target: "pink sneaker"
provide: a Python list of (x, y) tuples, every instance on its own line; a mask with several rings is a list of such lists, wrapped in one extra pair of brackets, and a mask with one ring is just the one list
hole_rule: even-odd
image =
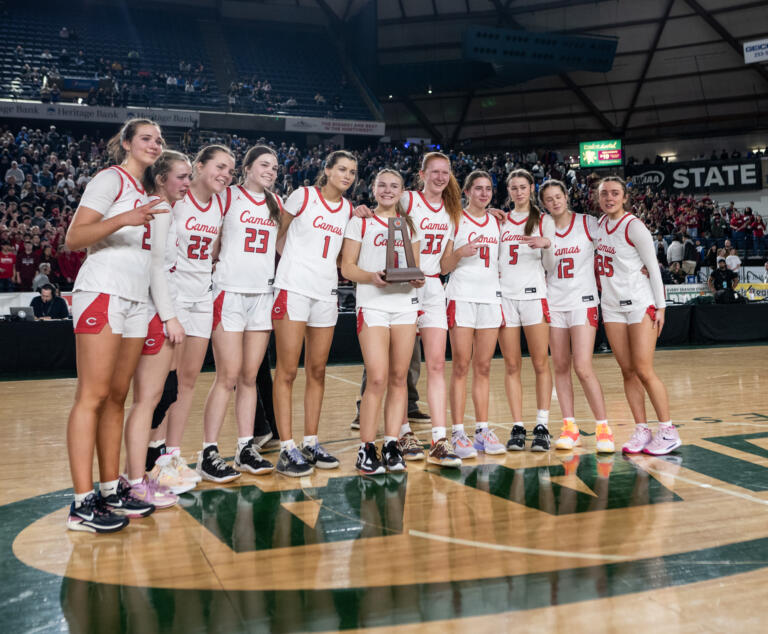
[(636, 425), (634, 433), (631, 437), (622, 447), (622, 453), (641, 453), (650, 444), (653, 439), (652, 433), (647, 426)]
[(667, 455), (682, 445), (677, 429), (672, 425), (660, 425), (657, 432), (650, 443), (645, 446), (643, 450), (644, 453), (654, 455)]
[(164, 487), (158, 487), (155, 481), (146, 477), (143, 481), (131, 487), (132, 494), (139, 499), (154, 506), (158, 509), (164, 509), (174, 506), (178, 501), (178, 497), (174, 494)]

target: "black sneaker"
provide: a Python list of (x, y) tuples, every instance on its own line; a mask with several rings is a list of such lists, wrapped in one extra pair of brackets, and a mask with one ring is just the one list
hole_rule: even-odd
[(164, 454), (167, 446), (163, 444), (158, 447), (148, 447), (147, 450), (145, 469), (148, 472), (153, 469), (157, 459)]
[(274, 465), (261, 457), (256, 447), (255, 437), (239, 451), (236, 454), (234, 462), (234, 469), (240, 472), (246, 472), (257, 475), (267, 474), (274, 470)]
[(196, 467), (196, 471), (203, 479), (218, 483), (225, 483), (239, 478), (240, 474), (231, 467), (226, 462), (219, 454), (217, 445), (210, 445), (199, 453)]
[(309, 475), (315, 471), (313, 467), (304, 457), (301, 451), (296, 447), (289, 450), (281, 450), (276, 467), (276, 472), (286, 476), (295, 477), (301, 477)]
[(339, 460), (327, 452), (320, 443), (313, 445), (302, 445), (301, 452), (305, 459), (309, 464), (321, 469), (333, 469), (339, 467)]
[(155, 506), (137, 498), (132, 495), (131, 487), (123, 477), (120, 476), (116, 493), (106, 496), (101, 496), (104, 503), (109, 511), (115, 514), (133, 518), (139, 518), (148, 516), (154, 512)]
[(403, 454), (397, 441), (390, 441), (382, 447), (382, 460), (387, 471), (394, 472), (401, 472), (406, 470), (406, 466)]
[(416, 409), (408, 412), (407, 417), (409, 422), (416, 423), (431, 423), (431, 416)]
[(366, 475), (375, 475), (384, 474), (386, 470), (380, 459), (375, 443), (369, 442), (359, 448), (356, 464), (356, 469)]
[(533, 439), (531, 449), (534, 452), (544, 452), (550, 450), (551, 437), (547, 427), (541, 424), (539, 424), (534, 427), (533, 434)]
[(524, 427), (520, 425), (514, 425), (512, 429), (510, 438), (507, 442), (506, 447), (507, 451), (521, 451), (525, 449), (526, 435), (526, 431)]
[(103, 499), (95, 493), (90, 493), (77, 509), (73, 500), (66, 523), (68, 530), (98, 533), (109, 533), (119, 531), (129, 524), (129, 518), (112, 513), (105, 505)]

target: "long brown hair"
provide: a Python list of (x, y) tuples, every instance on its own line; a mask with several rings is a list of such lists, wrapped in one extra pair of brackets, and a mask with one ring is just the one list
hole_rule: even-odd
[(166, 178), (174, 163), (179, 162), (189, 163), (188, 157), (180, 152), (172, 150), (164, 150), (152, 165), (146, 168), (142, 178), (142, 182), (147, 194), (155, 194), (158, 188), (158, 180)]
[[(415, 225), (411, 216), (406, 214), (398, 198), (395, 208), (397, 215), (404, 218), (409, 230), (411, 237), (415, 234)], [(390, 174), (397, 177), (401, 185), (401, 189), (404, 189), (404, 182), (401, 174), (397, 171), (391, 168), (383, 168), (378, 172), (374, 178), (373, 185), (375, 191), (375, 185), (381, 175), (386, 174)]]
[(463, 191), (466, 193), (472, 186), (475, 181), (481, 178), (485, 178), (493, 184), (493, 181), (489, 173), (483, 170), (474, 170), (466, 177), (463, 186)]
[(110, 138), (107, 144), (107, 152), (112, 161), (117, 164), (121, 164), (127, 156), (127, 152), (123, 146), (123, 142), (132, 140), (139, 126), (144, 125), (150, 125), (155, 127), (160, 130), (160, 126), (155, 122), (147, 118), (135, 118), (127, 120), (117, 134)]
[[(511, 171), (507, 177), (506, 184), (508, 189), (510, 181), (514, 178), (522, 178), (528, 181), (531, 189), (529, 199), (529, 214), (524, 229), (524, 235), (530, 236), (535, 226), (537, 226), (541, 217), (541, 211), (536, 203), (535, 194), (535, 182), (531, 173), (527, 170), (520, 168)], [(508, 196), (506, 205), (511, 206), (512, 202), (510, 197)]]
[[(443, 203), (455, 228), (461, 220), (462, 208), (461, 189), (452, 171), (449, 157), (441, 152), (429, 152), (423, 156), (420, 169), (422, 173), (425, 171), (430, 161), (434, 159), (442, 159), (448, 162), (450, 171), (449, 182), (442, 194)], [(424, 181), (419, 176), (418, 185), (420, 189), (424, 187)]]
[[(277, 160), (277, 154), (270, 147), (263, 145), (257, 145), (250, 148), (245, 155), (242, 166), (243, 172), (241, 184), (245, 185), (246, 181), (246, 173), (259, 156), (266, 154), (272, 154)], [(269, 212), (269, 218), (277, 225), (280, 219), (280, 208), (274, 193), (264, 188), (265, 199)]]
[(218, 144), (214, 144), (205, 146), (199, 150), (193, 161), (193, 165), (195, 168), (197, 164), (204, 164), (211, 160), (217, 153), (222, 152), (227, 154), (234, 159), (235, 157), (232, 151), (226, 146)]
[[(347, 159), (357, 164), (357, 159), (351, 152), (344, 150), (337, 150), (330, 153), (326, 158), (324, 162), (323, 168), (319, 173), (316, 179), (315, 185), (318, 187), (324, 187), (328, 182), (328, 178), (325, 172), (325, 169), (331, 169), (340, 159)], [(354, 188), (356, 181), (349, 187)], [(346, 192), (342, 192), (343, 195)]]

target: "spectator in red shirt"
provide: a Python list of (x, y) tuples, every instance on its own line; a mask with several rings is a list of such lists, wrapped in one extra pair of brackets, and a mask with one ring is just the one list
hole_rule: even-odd
[(31, 239), (25, 239), (24, 244), (23, 251), (18, 254), (16, 263), (17, 281), (20, 291), (32, 291), (32, 282), (38, 270), (39, 262), (39, 257), (34, 251)]
[(85, 252), (81, 251), (71, 251), (64, 245), (58, 254), (57, 258), (61, 281), (60, 290), (71, 290), (78, 272), (85, 258)]
[(8, 242), (4, 242), (0, 250), (0, 292), (12, 292), (14, 289), (14, 282), (16, 275), (16, 257), (12, 245)]

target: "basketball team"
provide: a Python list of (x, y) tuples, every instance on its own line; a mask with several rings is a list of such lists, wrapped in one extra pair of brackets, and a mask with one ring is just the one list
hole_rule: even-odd
[[(66, 525), (73, 531), (112, 532), (157, 510), (173, 506), (203, 479), (223, 484), (248, 473), (300, 477), (341, 463), (318, 439), (327, 363), (337, 318), (338, 270), (356, 285), (357, 334), (366, 369), (359, 415), (360, 443), (355, 467), (364, 476), (405, 471), (409, 461), (424, 460), (444, 468), (456, 468), (479, 454), (550, 450), (549, 411), (552, 394), (551, 353), (555, 388), (563, 419), (556, 450), (572, 450), (582, 438), (574, 417), (573, 368), (595, 419), (596, 452), (613, 454), (615, 447), (601, 386), (591, 364), (600, 307), (609, 344), (619, 365), (635, 428), (621, 451), (663, 456), (682, 444), (671, 420), (667, 392), (653, 368), (654, 346), (664, 324), (664, 291), (651, 234), (626, 208), (628, 191), (621, 177), (603, 177), (596, 192), (601, 218), (571, 212), (564, 183), (548, 179), (536, 190), (531, 173), (518, 168), (507, 175), (508, 213), (491, 207), (493, 184), (489, 173), (474, 170), (460, 187), (446, 155), (434, 151), (422, 157), (418, 191), (406, 191), (399, 171), (382, 169), (371, 184), (375, 205), (354, 207), (343, 195), (356, 183), (357, 163), (353, 154), (340, 150), (329, 153), (315, 186), (298, 188), (283, 201), (271, 191), (278, 173), (277, 156), (269, 146), (255, 145), (246, 153), (235, 185), (236, 161), (228, 147), (209, 144), (190, 162), (186, 155), (166, 149), (159, 125), (147, 119), (128, 120), (109, 145), (114, 164), (89, 181), (66, 237), (68, 249), (89, 249), (74, 286), (72, 309), (76, 337), (78, 385), (66, 432), (74, 495)], [(254, 437), (258, 374), (274, 329), (276, 351), (273, 397), (279, 457), (275, 466), (259, 454), (272, 434)], [(426, 452), (407, 419), (407, 378), (418, 335), (424, 352), (432, 440)], [(182, 460), (180, 448), (209, 341), (217, 370), (203, 410), (203, 441), (195, 470)], [(389, 218), (402, 217), (421, 279), (393, 284), (385, 280)], [(513, 423), (509, 439), (502, 443), (488, 423), (490, 366), (497, 342), (504, 357), (504, 384)], [(529, 433), (522, 416), (521, 331), (525, 338), (535, 374), (536, 418)], [(220, 455), (217, 442), (233, 391), (238, 438), (232, 466)], [(300, 445), (293, 440), (292, 400), (302, 349), (304, 356), (304, 434)], [(471, 438), (464, 426), (469, 368), (475, 421)], [(659, 422), (655, 432), (649, 428), (644, 407), (647, 392)], [(453, 356), (449, 390), (444, 375), (448, 336)], [(395, 260), (406, 263), (407, 240), (395, 240)], [(375, 442), (383, 403), (384, 437), (380, 449)], [(98, 457), (99, 485), (94, 491), (92, 473), (94, 449)], [(133, 402), (126, 419), (124, 402), (133, 383)], [(120, 469), (123, 439), (126, 461)]]

